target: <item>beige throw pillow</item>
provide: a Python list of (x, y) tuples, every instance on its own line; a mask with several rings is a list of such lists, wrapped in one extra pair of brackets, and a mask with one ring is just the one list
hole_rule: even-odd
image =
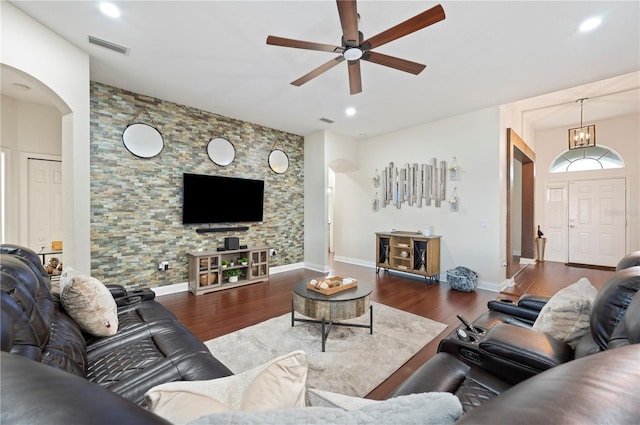
[(580, 338), (590, 330), (590, 315), (593, 302), (597, 294), (597, 290), (592, 286), (588, 279), (582, 278), (577, 282), (557, 292), (543, 307), (532, 328), (534, 330), (545, 333), (566, 342), (574, 348)]
[(114, 335), (118, 329), (118, 319), (116, 302), (107, 287), (93, 277), (80, 274), (68, 266), (63, 272), (60, 281), (60, 298), (63, 306), (69, 316), (76, 321), (82, 330), (95, 336), (102, 337)]
[(298, 350), (279, 357), (263, 365), (239, 374), (227, 377), (203, 381), (183, 381), (164, 384), (152, 388), (146, 393), (148, 409), (173, 423), (185, 423), (208, 414), (239, 410), (253, 411), (276, 410), (305, 406), (305, 392), (308, 364), (305, 352)]

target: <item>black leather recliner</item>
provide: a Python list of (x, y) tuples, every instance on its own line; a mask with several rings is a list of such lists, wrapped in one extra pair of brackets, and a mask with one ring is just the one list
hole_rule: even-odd
[(171, 312), (154, 300), (145, 300), (138, 294), (131, 297), (122, 287), (112, 287), (112, 293), (117, 295), (121, 305), (118, 309), (118, 332), (112, 336), (100, 338), (84, 334), (76, 322), (66, 314), (58, 296), (50, 293), (50, 284), (48, 276), (36, 254), (28, 249), (12, 245), (1, 245), (0, 275), (2, 320), (1, 327), (1, 350), (65, 371), (100, 385), (125, 398), (139, 404), (145, 404), (144, 394), (149, 388), (163, 383), (181, 380), (195, 380), (210, 379), (231, 375), (231, 371), (214, 357), (200, 340), (181, 324)]
[(460, 341), (455, 330), (440, 342), (439, 353), (419, 369), (393, 392), (392, 396), (419, 392), (444, 391), (457, 394), (466, 412), (497, 396), (509, 388), (545, 371), (573, 361), (577, 358), (589, 357), (598, 352), (616, 350), (623, 346), (640, 342), (640, 297), (637, 293), (640, 288), (640, 266), (626, 268), (616, 272), (596, 296), (591, 313), (591, 332), (583, 337), (574, 351), (568, 344), (542, 333), (534, 331), (520, 322), (517, 326), (507, 323), (510, 317), (502, 312), (489, 311), (471, 324), (481, 333), (471, 334), (473, 341)]

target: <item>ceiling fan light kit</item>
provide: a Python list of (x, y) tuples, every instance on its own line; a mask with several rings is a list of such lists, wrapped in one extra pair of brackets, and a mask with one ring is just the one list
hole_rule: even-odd
[(364, 39), (363, 33), (358, 30), (359, 17), (356, 0), (337, 0), (337, 6), (342, 29), (342, 46), (338, 46), (279, 37), (271, 35), (267, 37), (267, 44), (277, 46), (338, 53), (339, 55), (296, 80), (290, 84), (299, 86), (322, 74), (345, 60), (348, 62), (349, 87), (352, 95), (362, 92), (362, 85), (360, 67), (360, 60), (363, 60), (417, 75), (427, 66), (425, 65), (371, 51), (374, 49), (445, 19), (445, 14), (441, 5), (437, 5), (407, 20), (368, 39)]

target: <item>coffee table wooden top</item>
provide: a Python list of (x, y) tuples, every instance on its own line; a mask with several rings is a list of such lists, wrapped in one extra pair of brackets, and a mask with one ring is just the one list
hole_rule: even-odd
[(372, 291), (372, 286), (365, 282), (359, 282), (357, 287), (330, 295), (325, 295), (315, 291), (308, 290), (306, 286), (308, 279), (299, 282), (294, 285), (293, 305), (293, 309), (299, 313), (311, 318), (327, 320), (327, 321), (351, 319), (361, 316), (366, 313), (369, 307), (369, 296)]
[[(325, 295), (316, 291), (309, 290), (306, 285), (312, 279), (306, 279), (295, 284), (294, 289), (294, 293), (304, 298), (312, 300), (337, 302), (342, 301), (351, 301), (362, 298), (370, 294), (372, 291), (371, 285), (365, 282), (359, 282), (357, 287), (330, 295)], [(321, 277), (316, 279), (323, 279)]]

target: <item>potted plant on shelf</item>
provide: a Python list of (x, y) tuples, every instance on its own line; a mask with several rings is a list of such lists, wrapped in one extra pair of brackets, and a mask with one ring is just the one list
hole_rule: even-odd
[(241, 272), (239, 269), (233, 269), (225, 272), (226, 277), (228, 278), (228, 282), (230, 283), (234, 283), (238, 281), (238, 278)]
[(243, 259), (242, 257), (239, 261), (241, 265), (247, 265), (248, 263), (248, 258), (244, 257)]
[(224, 269), (228, 267), (229, 266), (229, 262), (227, 260), (223, 260), (222, 263), (222, 268)]

